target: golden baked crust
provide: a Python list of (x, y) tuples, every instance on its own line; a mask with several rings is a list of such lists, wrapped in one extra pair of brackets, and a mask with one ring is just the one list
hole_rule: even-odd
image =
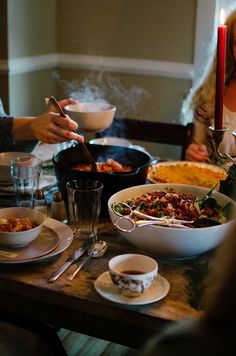
[(149, 168), (148, 177), (149, 180), (154, 183), (169, 183), (186, 184), (195, 185), (208, 188), (211, 188), (221, 181), (226, 179), (227, 174), (222, 168), (214, 166), (210, 164), (205, 163), (189, 162), (179, 161), (181, 162), (169, 162), (161, 163), (154, 165)]

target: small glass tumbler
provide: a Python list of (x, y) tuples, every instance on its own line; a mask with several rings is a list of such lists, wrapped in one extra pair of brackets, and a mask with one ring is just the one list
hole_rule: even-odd
[(32, 157), (32, 155), (25, 155), (25, 156), (13, 158), (10, 162), (11, 173), (16, 199), (16, 205), (18, 206), (31, 208), (33, 207), (34, 193), (38, 189), (40, 176), (42, 171), (41, 169), (42, 161), (36, 157)]
[(80, 179), (78, 180), (73, 180), (69, 181), (66, 185), (67, 189), (68, 200), (69, 220), (70, 225), (73, 229), (75, 238), (84, 239), (90, 237), (96, 240), (97, 238), (97, 224), (100, 212), (101, 206), (101, 198), (103, 186), (103, 183), (96, 180)]

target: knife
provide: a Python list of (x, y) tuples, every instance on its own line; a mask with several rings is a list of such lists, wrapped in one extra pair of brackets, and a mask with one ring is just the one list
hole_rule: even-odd
[(93, 241), (94, 237), (95, 236), (90, 236), (90, 237), (86, 239), (81, 247), (74, 250), (70, 255), (65, 262), (59, 269), (54, 272), (48, 280), (49, 283), (51, 283), (57, 280), (67, 269), (83, 255), (88, 249), (88, 248)]

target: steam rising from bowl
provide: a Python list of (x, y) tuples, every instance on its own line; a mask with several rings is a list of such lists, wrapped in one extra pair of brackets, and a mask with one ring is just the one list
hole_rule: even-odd
[(110, 104), (96, 102), (92, 103), (88, 102), (81, 103), (77, 103), (72, 105), (65, 106), (65, 111), (70, 117), (72, 119), (77, 123), (80, 130), (88, 132), (96, 132), (101, 131), (107, 128), (111, 125), (116, 111), (116, 107)]

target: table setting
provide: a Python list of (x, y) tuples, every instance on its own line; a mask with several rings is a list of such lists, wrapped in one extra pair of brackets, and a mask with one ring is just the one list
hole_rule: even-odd
[[(0, 209), (0, 242), (1, 240), (0, 249), (0, 265), (7, 265), (30, 264), (49, 260), (61, 253), (72, 243), (73, 237), (72, 230), (66, 225), (54, 219), (47, 218), (37, 210), (26, 208), (10, 207), (12, 208), (6, 208)], [(6, 231), (6, 220), (8, 217), (12, 220), (21, 219), (28, 219), (37, 223), (36, 227), (25, 230), (24, 229), (10, 232)], [(14, 223), (11, 220), (11, 225), (15, 227)]]
[[(0, 292), (2, 297), (0, 311), (35, 321), (66, 328), (139, 348), (152, 336), (163, 329), (168, 324), (190, 318), (200, 318), (204, 312), (206, 295), (214, 289), (209, 281), (214, 267), (215, 256), (234, 223), (236, 205), (234, 193), (236, 170), (236, 158), (220, 151), (220, 145), (227, 129), (222, 124), (222, 109), (223, 105), (225, 38), (218, 39), (215, 122), (209, 129), (213, 160), (201, 163), (170, 160), (165, 162), (159, 157), (153, 157), (144, 146), (133, 144), (128, 137), (111, 137), (95, 138), (86, 143), (68, 142), (57, 145), (39, 144), (29, 156), (22, 152), (14, 152), (2, 166), (0, 157)], [(62, 117), (68, 115), (79, 124), (78, 133), (98, 133), (111, 126), (117, 108), (109, 103), (80, 103), (66, 107), (62, 110), (53, 96), (49, 100)], [(43, 215), (37, 207), (35, 194), (38, 190), (42, 191), (49, 208)], [(58, 204), (65, 209), (65, 214), (52, 214), (52, 206)], [(29, 228), (22, 227), (25, 220), (32, 224)], [(55, 190), (59, 197), (53, 200)]]
[[(59, 192), (63, 200), (67, 218), (61, 221), (51, 217), (49, 212), (37, 226), (42, 228), (34, 240), (25, 246), (21, 247), (0, 245), (0, 278), (8, 283), (2, 283), (1, 292), (28, 301), (36, 310), (39, 301), (44, 307), (44, 312), (40, 314), (36, 311), (37, 318), (76, 330), (89, 331), (78, 320), (82, 314), (88, 322), (89, 328), (106, 320), (106, 337), (112, 334), (113, 339), (115, 329), (109, 317), (109, 313), (114, 316), (123, 329), (122, 338), (128, 342), (124, 331), (130, 329), (130, 322), (138, 336), (143, 329), (146, 336), (156, 331), (157, 325), (163, 325), (168, 321), (175, 321), (187, 317), (198, 317), (203, 309), (201, 304), (205, 289), (202, 284), (209, 274), (214, 260), (214, 252), (221, 243), (232, 225), (232, 216), (235, 206), (234, 200), (219, 191), (222, 180), (228, 180), (225, 171), (206, 163), (197, 166), (198, 170), (205, 169), (212, 173), (213, 180), (206, 179), (202, 187), (194, 178), (191, 169), (189, 175), (193, 179), (187, 184), (176, 184), (176, 174), (171, 182), (159, 175), (160, 162), (154, 163), (150, 154), (142, 147), (137, 147), (129, 142), (112, 141), (108, 138), (106, 144), (96, 141), (79, 144), (72, 142), (64, 147), (53, 146), (48, 158), (44, 153), (48, 149), (40, 144), (32, 155), (15, 157), (9, 163), (11, 176), (16, 182), (10, 188), (17, 194), (16, 204), (22, 215), (22, 209), (34, 210), (34, 194), (37, 189), (45, 190), (45, 195), (54, 186)], [(195, 214), (172, 215), (161, 210), (161, 202), (172, 194), (175, 199), (182, 194), (192, 200), (195, 207)], [(43, 169), (53, 168), (52, 180), (49, 185), (42, 184), (41, 170), (27, 176), (26, 172), (34, 171), (39, 166)], [(128, 214), (118, 214), (113, 208), (114, 204), (128, 204), (135, 200), (139, 201)], [(140, 196), (154, 193), (163, 195), (160, 200), (155, 199), (155, 213), (153, 206), (146, 207)], [(216, 222), (211, 226), (196, 227), (192, 224), (199, 219), (208, 219)], [(66, 110), (77, 121), (83, 112), (80, 107), (72, 108)], [(165, 164), (169, 167), (180, 166), (180, 170), (192, 164), (186, 162), (171, 161)], [(211, 212), (210, 216), (195, 206), (200, 200)], [(207, 269), (196, 284), (193, 276), (200, 272), (200, 265)], [(20, 178), (16, 179), (14, 164), (18, 165), (23, 161)], [(2, 208), (0, 214), (4, 226), (7, 212)], [(115, 110), (111, 105), (110, 121), (108, 127), (114, 116)], [(10, 304), (6, 300), (2, 307), (9, 311)], [(171, 210), (175, 211), (181, 209), (171, 202)], [(33, 177), (33, 184), (27, 184), (27, 177)], [(132, 229), (128, 231), (126, 223), (132, 223)], [(58, 313), (58, 306), (62, 312), (61, 317)], [(90, 120), (88, 131), (92, 131)], [(127, 325), (127, 311), (130, 317)], [(37, 161), (37, 165), (27, 164)], [(138, 292), (134, 287), (140, 286)], [(26, 316), (28, 311), (23, 307)], [(85, 126), (79, 128), (86, 131)], [(70, 110), (75, 110), (73, 116)]]
[[(55, 169), (56, 181), (64, 199), (68, 220), (66, 224), (48, 216), (43, 223), (44, 229), (48, 230), (50, 237), (49, 246), (35, 252), (33, 246), (30, 253), (26, 251), (23, 255), (18, 253), (17, 257), (0, 257), (0, 265), (36, 265), (41, 262), (45, 263), (50, 266), (45, 282), (50, 286), (74, 283), (80, 278), (89, 266), (93, 266), (95, 261), (100, 264), (104, 259), (108, 264), (109, 252), (114, 242), (112, 236), (120, 236), (122, 248), (126, 249), (126, 242), (131, 243), (130, 249), (148, 256), (154, 256), (157, 261), (162, 264), (195, 259), (213, 249), (222, 241), (224, 231), (231, 223), (221, 224), (220, 226), (205, 228), (209, 235), (204, 239), (200, 239), (198, 229), (189, 228), (188, 232), (182, 230), (178, 233), (174, 226), (170, 224), (169, 228), (155, 226), (138, 227), (131, 233), (119, 232), (113, 222), (118, 218), (113, 216), (111, 205), (115, 202), (122, 202), (139, 195), (144, 191), (161, 191), (166, 188), (177, 188), (169, 183), (156, 183), (146, 184), (150, 167), (150, 156), (142, 151), (119, 146), (109, 146), (90, 144), (85, 143), (93, 155), (99, 145), (99, 154), (102, 160), (111, 156), (119, 161), (122, 156), (124, 165), (136, 164), (132, 173), (128, 172), (112, 174), (108, 172), (85, 172), (72, 168), (87, 159), (77, 147), (72, 146), (54, 154), (52, 160)], [(114, 283), (112, 283), (108, 266), (97, 274), (92, 286), (99, 296), (114, 303), (124, 305), (143, 305), (155, 303), (167, 296), (172, 287), (167, 276), (162, 276), (161, 271), (156, 277), (156, 282), (141, 295), (132, 298), (121, 294)], [(91, 245), (96, 241), (105, 241), (106, 247), (99, 259), (90, 258)], [(187, 185), (182, 185), (183, 193), (195, 193), (197, 197), (206, 195), (210, 189)], [(104, 231), (98, 230), (101, 221), (106, 226), (112, 226), (111, 240), (107, 241), (106, 227)], [(231, 202), (230, 198), (223, 196), (217, 192), (213, 192), (221, 205)], [(111, 152), (117, 152), (117, 157)], [(189, 232), (193, 237), (189, 239)], [(150, 221), (150, 216), (145, 216)]]
[[(190, 162), (174, 161), (159, 163), (153, 163), (151, 156), (143, 147), (134, 145), (128, 140), (108, 137), (102, 140), (97, 139), (84, 144), (86, 148), (94, 158), (95, 162), (103, 161), (108, 162), (111, 158), (122, 167), (129, 167), (127, 172), (85, 170), (78, 168), (89, 160), (81, 146), (73, 142), (61, 151), (53, 145), (49, 145), (51, 150), (43, 144), (38, 145), (32, 154), (28, 155), (28, 160), (38, 160), (38, 164), (47, 168), (51, 164), (56, 172), (50, 176), (42, 175), (38, 176), (37, 187), (48, 192), (50, 188), (57, 185), (65, 204), (68, 225), (63, 225), (64, 230), (69, 229), (66, 234), (68, 237), (64, 239), (60, 233), (53, 251), (30, 258), (18, 259), (19, 263), (42, 261), (58, 255), (71, 245), (72, 240), (79, 240), (78, 235), (82, 241), (88, 237), (96, 236), (96, 228), (99, 216), (103, 218), (109, 218), (116, 228), (114, 217), (111, 211), (111, 203), (118, 202), (126, 200), (126, 194), (122, 196), (123, 191), (131, 189), (127, 196), (134, 194), (136, 187), (140, 192), (150, 186), (150, 190), (160, 190), (173, 187), (170, 183), (181, 182), (177, 180), (175, 172), (173, 172), (173, 181), (171, 181), (171, 171), (166, 174), (169, 181), (159, 173), (162, 167), (168, 167), (172, 170), (178, 166), (181, 172), (183, 168), (194, 166), (199, 170), (209, 170), (213, 180), (209, 182), (209, 175), (203, 183), (203, 187), (207, 183), (210, 187), (214, 186), (227, 176), (224, 170), (207, 163), (195, 164)], [(156, 253), (158, 258), (179, 259), (192, 258), (215, 247), (220, 243), (221, 239), (217, 234), (209, 233), (215, 237), (211, 244), (208, 240), (206, 247), (202, 247), (200, 242), (198, 247), (192, 248), (191, 243), (189, 247), (184, 246), (186, 231), (174, 232), (182, 238), (181, 248), (174, 246), (178, 244), (178, 239), (175, 235), (172, 247), (168, 246), (168, 238), (160, 243), (163, 247), (154, 247), (158, 227), (156, 222), (151, 226), (147, 226), (142, 230), (141, 223), (148, 225), (152, 224), (150, 216), (145, 216), (145, 220), (140, 221), (141, 217), (135, 219), (132, 232), (121, 231), (121, 235), (136, 245), (136, 240), (140, 241), (137, 246), (149, 252)], [(52, 226), (51, 230), (60, 230), (60, 221), (55, 222), (49, 215), (44, 223)], [(195, 179), (201, 175), (198, 170), (194, 177), (191, 170), (185, 175), (193, 180), (187, 181), (190, 185), (201, 185)], [(93, 191), (83, 193), (82, 183), (86, 186), (92, 182), (96, 185), (100, 184), (100, 188)], [(200, 188), (192, 188), (186, 184), (181, 187), (188, 193), (193, 192), (198, 196), (203, 194)], [(73, 118), (78, 121), (81, 116), (81, 108), (73, 107), (66, 111), (71, 114), (74, 109)], [(220, 231), (218, 235), (223, 236), (224, 229), (228, 224), (223, 224), (219, 227), (206, 228), (206, 231)], [(168, 230), (172, 235), (173, 229), (179, 224), (170, 221), (169, 230), (161, 228), (159, 234)], [(86, 207), (92, 206), (92, 201), (97, 202), (96, 207), (90, 208), (97, 214), (92, 216), (90, 210), (85, 211)], [(148, 236), (143, 243), (138, 236), (143, 234), (143, 230), (151, 239), (150, 243)], [(90, 222), (82, 233), (81, 225), (85, 226), (84, 215)], [(88, 129), (86, 129), (86, 115), (84, 115), (83, 130), (91, 130), (91, 120)], [(56, 108), (58, 104), (55, 98), (51, 97), (49, 100), (54, 103)], [(33, 197), (31, 193), (29, 207), (33, 206)], [(188, 226), (192, 233), (196, 235), (198, 231)], [(112, 107), (110, 121), (114, 116), (114, 108)], [(91, 195), (91, 204), (87, 198), (87, 194)], [(20, 152), (18, 160), (25, 156)], [(11, 183), (11, 191), (14, 195), (14, 188)], [(17, 261), (7, 261), (6, 263), (17, 263)], [(95, 196), (94, 193), (100, 191), (99, 196)], [(229, 201), (223, 199), (223, 204)], [(179, 228), (185, 228), (182, 223)], [(8, 168), (8, 182), (10, 173)], [(205, 195), (209, 190), (204, 190)], [(180, 249), (177, 253), (175, 248)], [(94, 131), (98, 131), (97, 126)], [(13, 166), (13, 161), (9, 164)], [(35, 191), (36, 187), (31, 188)]]
[[(205, 292), (200, 283), (196, 283), (188, 274), (188, 270), (199, 270), (198, 264), (208, 266), (210, 257), (205, 254), (195, 257), (196, 264), (189, 261), (160, 259), (156, 252), (131, 244), (117, 230), (108, 216), (95, 215), (97, 242), (105, 240), (106, 246), (99, 258), (89, 257), (94, 241), (80, 239), (78, 226), (70, 225), (46, 216), (43, 226), (50, 231), (52, 250), (43, 251), (36, 256), (20, 256), (16, 258), (0, 259), (1, 294), (5, 300), (0, 308), (16, 315), (23, 313), (24, 317), (35, 318), (87, 334), (93, 330), (98, 337), (107, 338), (116, 341), (116, 327), (120, 324), (119, 332), (120, 342), (129, 345), (141, 345), (146, 337), (165, 325), (167, 321), (179, 320), (188, 317), (198, 317), (201, 313), (201, 297), (195, 297), (196, 306), (190, 301), (194, 294), (192, 290), (201, 290), (200, 296)], [(153, 282), (144, 292), (137, 296), (131, 297), (124, 295), (112, 281), (109, 269), (109, 262), (117, 256), (122, 256), (128, 253), (152, 257), (158, 264), (158, 272)], [(65, 266), (70, 266), (63, 271), (58, 278), (48, 281)], [(20, 310), (15, 308), (13, 302), (16, 298), (22, 306)], [(207, 270), (201, 280), (205, 279), (209, 271)], [(77, 255), (73, 254), (79, 249), (83, 249)], [(104, 326), (102, 333), (100, 328), (101, 322)], [(78, 181), (82, 178), (76, 177), (72, 180)], [(78, 209), (74, 207), (74, 212), (79, 213)], [(14, 253), (19, 253), (18, 249), (14, 249)], [(111, 318), (115, 318), (116, 323), (112, 322)], [(86, 325), (81, 321), (86, 319)], [(140, 338), (137, 344), (137, 334)], [(56, 233), (57, 239), (52, 238)], [(103, 182), (104, 188), (107, 181)], [(30, 310), (34, 310), (33, 316)], [(132, 333), (128, 332), (132, 327)], [(134, 277), (130, 274), (128, 278)]]

